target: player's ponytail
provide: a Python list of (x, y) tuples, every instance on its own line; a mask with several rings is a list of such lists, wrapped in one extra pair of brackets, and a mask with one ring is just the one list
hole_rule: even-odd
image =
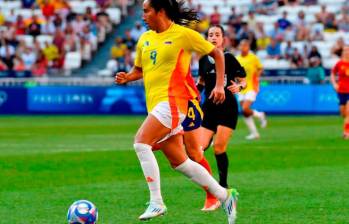
[(150, 0), (150, 5), (154, 8), (156, 12), (160, 11), (163, 8), (170, 20), (174, 21), (177, 24), (185, 26), (189, 26), (190, 24), (199, 22), (200, 21), (196, 11), (193, 9), (187, 8), (184, 6), (185, 2), (184, 0)]

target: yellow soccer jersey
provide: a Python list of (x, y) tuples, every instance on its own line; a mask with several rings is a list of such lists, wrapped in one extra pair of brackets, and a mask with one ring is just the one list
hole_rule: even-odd
[(143, 34), (138, 41), (136, 51), (135, 66), (142, 68), (146, 97), (147, 109), (149, 113), (158, 103), (166, 101), (170, 103), (171, 107), (178, 108), (182, 113), (186, 113), (188, 100), (196, 97), (197, 93), (193, 90), (197, 88), (192, 88), (190, 66), (192, 52), (196, 52), (202, 55), (209, 54), (215, 47), (203, 38), (199, 33), (190, 29), (173, 23), (167, 30), (161, 33), (157, 33), (153, 31), (148, 31)]
[(237, 59), (246, 72), (246, 80), (247, 86), (241, 93), (243, 94), (247, 92), (252, 90), (258, 92), (259, 90), (259, 78), (257, 74), (257, 70), (262, 69), (263, 67), (260, 61), (256, 55), (250, 52), (248, 55), (243, 57), (242, 55), (237, 56)]

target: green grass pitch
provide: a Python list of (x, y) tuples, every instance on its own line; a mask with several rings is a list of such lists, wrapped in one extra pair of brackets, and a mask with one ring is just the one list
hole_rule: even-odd
[[(144, 211), (149, 195), (137, 158), (132, 148), (133, 137), (144, 117), (91, 116), (4, 116), (0, 118), (0, 224), (66, 224), (66, 212), (72, 202), (79, 199), (88, 199), (95, 203), (99, 210), (100, 224), (128, 224), (139, 223), (137, 217)], [(336, 224), (349, 223), (349, 142), (341, 139), (342, 119), (338, 116), (306, 116), (302, 117), (270, 116), (268, 128), (261, 131), (262, 139), (250, 143), (243, 138), (248, 132), (240, 119), (238, 128), (230, 142), (228, 150), (230, 161), (229, 183), (240, 191), (237, 224)], [(148, 223), (179, 224), (197, 224), (226, 223), (226, 217), (221, 210), (211, 213), (200, 212), (205, 197), (203, 191), (180, 174), (172, 170), (162, 154), (157, 152), (161, 172), (163, 197), (168, 207), (168, 214)], [(211, 148), (206, 153), (217, 178), (217, 169)]]

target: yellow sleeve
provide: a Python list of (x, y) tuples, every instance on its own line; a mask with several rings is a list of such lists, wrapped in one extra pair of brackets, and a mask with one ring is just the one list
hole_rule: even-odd
[(143, 42), (144, 37), (143, 39), (144, 33), (139, 39), (136, 46), (136, 51), (134, 65), (136, 67), (142, 68), (142, 48), (144, 43)]
[(189, 51), (193, 51), (201, 55), (201, 56), (206, 55), (212, 52), (215, 47), (215, 46), (206, 40), (205, 40), (203, 36), (197, 32), (193, 30), (188, 28), (184, 28), (185, 41), (185, 45)]

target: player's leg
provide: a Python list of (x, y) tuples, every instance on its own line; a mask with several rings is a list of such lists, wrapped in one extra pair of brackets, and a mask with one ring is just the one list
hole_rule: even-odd
[(259, 138), (259, 134), (257, 130), (256, 126), (253, 119), (253, 110), (251, 110), (251, 106), (253, 102), (253, 101), (248, 100), (244, 100), (240, 102), (242, 110), (243, 116), (244, 116), (244, 120), (248, 128), (250, 133), (246, 138), (246, 139), (250, 140)]
[[(151, 114), (149, 114), (138, 131), (135, 137), (135, 141), (134, 146), (136, 153), (141, 165), (145, 178), (147, 182), (150, 193), (150, 202), (148, 207), (144, 213), (138, 218), (142, 220), (146, 220), (163, 214), (166, 212), (166, 208), (163, 202), (160, 185), (160, 174), (158, 164), (156, 159), (151, 149), (153, 144), (161, 139), (169, 133), (170, 133), (170, 129), (164, 126), (156, 117)], [(155, 132), (152, 130), (158, 130)]]
[(347, 94), (347, 99), (346, 103), (344, 107), (344, 129), (343, 138), (345, 139), (349, 139), (349, 94)]
[(215, 137), (214, 146), (213, 146), (219, 172), (219, 181), (220, 185), (226, 188), (228, 188), (227, 178), (228, 174), (228, 170), (229, 162), (228, 157), (226, 151), (229, 141), (230, 138), (234, 130), (230, 128), (225, 126), (219, 125), (217, 128), (217, 132)]
[(218, 183), (204, 168), (187, 157), (185, 152), (182, 146), (183, 138), (179, 135), (175, 135), (164, 141), (162, 145), (163, 149), (162, 150), (167, 158), (171, 164), (177, 171), (182, 173), (195, 183), (202, 187), (206, 188), (216, 197), (222, 202), (225, 210), (228, 216), (229, 223), (234, 223), (236, 216), (236, 210), (237, 192), (235, 191), (227, 190), (218, 184)]
[[(200, 131), (197, 127), (197, 129), (189, 131), (184, 132), (184, 143), (186, 151), (189, 157), (189, 158), (198, 163), (202, 166), (208, 171), (210, 175), (212, 175), (212, 171), (210, 166), (206, 158), (205, 157), (199, 141), (200, 135)], [(212, 211), (217, 209), (220, 205), (220, 203), (214, 195), (210, 193), (207, 189), (205, 189), (206, 193), (206, 197), (204, 205), (202, 209), (202, 211)]]

